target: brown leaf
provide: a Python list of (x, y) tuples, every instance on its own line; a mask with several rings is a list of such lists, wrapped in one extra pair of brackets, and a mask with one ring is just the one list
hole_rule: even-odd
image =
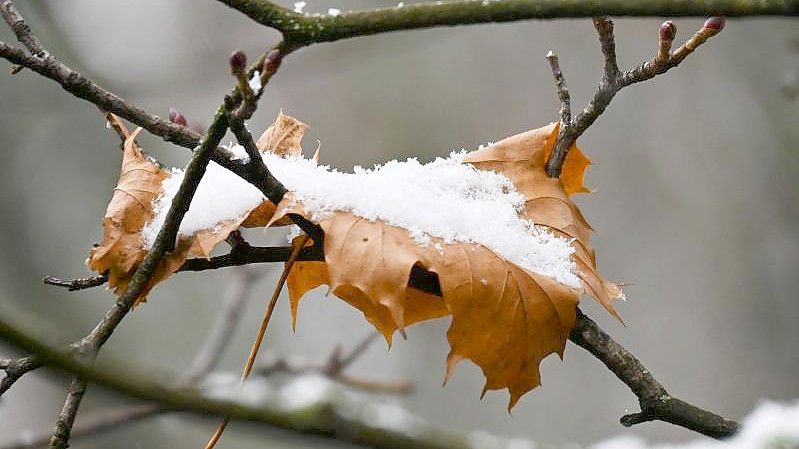
[[(525, 393), (540, 384), (539, 362), (550, 353), (563, 354), (565, 343), (576, 319), (576, 307), (581, 292), (591, 294), (617, 317), (609, 301), (620, 294), (619, 288), (597, 274), (593, 251), (588, 244), (591, 229), (576, 206), (567, 198), (570, 193), (588, 191), (583, 185), (584, 171), (589, 162), (575, 146), (563, 169), (563, 181), (550, 179), (543, 170), (557, 130), (553, 125), (511, 137), (467, 156), (465, 161), (479, 169), (499, 171), (509, 178), (526, 198), (524, 216), (573, 241), (575, 259), (584, 291), (579, 291), (515, 265), (481, 245), (461, 243), (447, 244), (434, 237), (431, 245), (423, 247), (416, 244), (406, 230), (377, 221), (369, 221), (342, 210), (316, 222), (324, 231), (324, 262), (301, 262), (289, 276), (289, 289), (294, 321), (300, 298), (309, 290), (327, 283), (331, 292), (360, 310), (390, 343), (394, 332), (414, 323), (451, 314), (453, 318), (448, 334), (451, 350), (447, 360), (447, 377), (461, 359), (470, 359), (482, 369), (486, 379), (485, 390), (507, 388), (510, 393), (509, 409)], [(442, 296), (430, 295), (408, 285), (411, 271), (415, 265), (438, 275)], [(279, 205), (273, 220), (293, 213), (313, 219), (290, 192)]]
[[(169, 176), (169, 172), (145, 155), (135, 140), (141, 128), (129, 133), (120, 119), (110, 113), (109, 120), (114, 128), (124, 138), (122, 167), (119, 180), (105, 214), (103, 243), (91, 250), (86, 264), (99, 273), (109, 272), (109, 285), (117, 295), (123, 294), (136, 270), (146, 255), (141, 232), (145, 225), (154, 218), (153, 201), (163, 193), (161, 182)], [(188, 258), (200, 257), (208, 258), (215, 247), (240, 226), (255, 227), (266, 225), (274, 215), (275, 205), (266, 200), (244, 217), (222, 221), (210, 229), (202, 230), (191, 236), (181, 236), (175, 249), (167, 254), (158, 264), (151, 279), (135, 303), (142, 303), (154, 285), (165, 280), (178, 270)], [(275, 122), (259, 140), (267, 148), (273, 148), (282, 154), (298, 155), (301, 151), (299, 143), (307, 126), (281, 113)]]
[(281, 156), (299, 156), (302, 154), (301, 141), (308, 126), (294, 118), (284, 114), (281, 109), (276, 119), (275, 123), (266, 130), (259, 138), (256, 144), (257, 148), (262, 152), (271, 152)]

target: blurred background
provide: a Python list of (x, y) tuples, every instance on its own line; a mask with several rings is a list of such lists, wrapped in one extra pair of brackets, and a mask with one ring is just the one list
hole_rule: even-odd
[[(598, 191), (575, 199), (597, 232), (593, 241), (604, 276), (627, 283), (627, 301), (617, 306), (628, 327), (622, 327), (588, 298), (582, 308), (639, 358), (674, 395), (737, 420), (765, 399), (787, 400), (799, 397), (799, 303), (795, 296), (799, 288), (799, 151), (799, 102), (794, 99), (799, 61), (797, 23), (782, 19), (730, 19), (724, 31), (668, 74), (621, 91), (607, 111), (579, 142), (593, 162), (586, 183)], [(556, 120), (558, 105), (545, 53), (558, 52), (575, 109), (583, 107), (601, 76), (601, 55), (590, 19), (495, 24), (393, 33), (313, 46), (291, 55), (268, 87), (249, 129), (259, 134), (281, 109), (311, 125), (304, 142), (307, 156), (321, 141), (321, 162), (344, 169), (410, 157), (427, 161), (460, 148), (468, 149)], [(41, 284), (42, 276), (76, 277), (90, 275), (82, 262), (92, 243), (102, 240), (101, 219), (120, 170), (119, 141), (95, 106), (67, 95), (58, 85), (26, 70), (11, 77), (4, 62), (0, 84), (0, 143), (4, 155), (0, 170), (0, 301), (4, 312), (58, 346), (87, 333), (115, 298), (103, 288), (73, 293)], [(205, 126), (232, 83), (226, 61), (238, 47), (254, 57), (278, 41), (279, 35), (216, 1), (20, 1), (17, 5), (44, 44), (65, 63), (149, 111), (165, 117), (170, 106), (180, 109), (194, 126)], [(509, 415), (506, 392), (489, 392), (481, 402), (482, 374), (472, 363), (462, 363), (446, 387), (442, 388), (448, 319), (416, 325), (389, 350), (377, 340), (348, 372), (369, 378), (411, 381), (416, 392), (391, 399), (435, 426), (521, 438), (556, 447), (589, 444), (621, 434), (642, 436), (651, 441), (680, 442), (698, 437), (687, 430), (657, 422), (622, 429), (619, 416), (638, 410), (636, 398), (599, 361), (570, 343), (563, 363), (553, 356), (542, 363), (543, 386), (526, 395)], [(235, 272), (228, 270), (181, 274), (161, 285), (126, 319), (103, 350), (100, 361), (162, 374), (182, 372), (205, 337)], [(287, 302), (281, 300), (265, 341), (265, 356), (321, 363), (338, 343), (350, 348), (372, 331), (359, 312), (318, 289), (303, 300), (296, 334), (291, 331)], [(68, 376), (41, 369), (19, 381), (0, 401), (0, 446), (51, 428), (63, 402)], [(217, 420), (164, 415), (72, 442), (74, 448), (202, 447)], [(258, 265), (259, 276), (221, 370), (240, 370), (281, 265)], [(653, 56), (659, 19), (617, 19), (616, 32), (620, 66), (629, 68)], [(341, 446), (334, 442), (235, 423), (228, 429), (221, 447)], [(167, 165), (184, 166), (190, 153), (143, 134), (141, 145)], [(387, 6), (396, 1), (310, 0), (304, 10), (310, 13)], [(124, 403), (125, 399), (90, 386), (81, 414)], [(701, 25), (701, 19), (675, 19), (680, 43)], [(284, 243), (284, 231), (250, 235), (257, 242)], [(0, 41), (15, 42), (12, 32), (2, 25)], [(21, 355), (0, 343), (0, 358)]]

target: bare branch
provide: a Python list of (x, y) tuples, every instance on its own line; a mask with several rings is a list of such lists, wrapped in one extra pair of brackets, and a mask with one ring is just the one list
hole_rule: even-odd
[(32, 33), (30, 27), (26, 24), (24, 19), (14, 6), (11, 0), (2, 0), (0, 3), (0, 13), (17, 38), (19, 42), (23, 44), (32, 54), (40, 58), (46, 57), (47, 53), (38, 40)]
[(67, 397), (55, 425), (55, 429), (49, 443), (49, 448), (60, 449), (65, 449), (69, 447), (69, 440), (74, 422), (81, 402), (87, 387), (87, 383), (82, 376), (75, 376), (71, 382), (67, 390)]
[(613, 0), (600, 0), (588, 2), (581, 0), (509, 0), (497, 1), (465, 0), (445, 2), (429, 2), (362, 11), (346, 12), (336, 16), (324, 15), (319, 16), (297, 13), (265, 0), (218, 0), (223, 3), (243, 13), (262, 25), (279, 30), (291, 48), (295, 48), (315, 43), (330, 42), (354, 37), (378, 34), (392, 31), (495, 22), (508, 22), (533, 19), (546, 19), (572, 17), (617, 16), (704, 16), (799, 15), (799, 1), (761, 0), (720, 0), (709, 2), (698, 0), (653, 0), (633, 2), (624, 2)]
[(676, 29), (671, 21), (663, 22), (659, 31), (659, 44), (657, 53), (652, 59), (631, 70), (620, 72), (616, 60), (612, 21), (606, 17), (600, 17), (593, 20), (599, 39), (604, 58), (604, 69), (603, 76), (591, 101), (567, 126), (562, 123), (551, 155), (546, 168), (548, 175), (552, 177), (559, 177), (564, 162), (570, 148), (577, 138), (585, 132), (605, 110), (619, 90), (629, 85), (650, 79), (676, 66), (700, 45), (723, 29), (724, 21), (723, 17), (711, 17), (697, 33), (674, 52), (669, 53)]
[(76, 291), (96, 287), (102, 285), (108, 281), (108, 275), (100, 275), (91, 277), (65, 280), (53, 277), (54, 276), (46, 276), (42, 279), (43, 283), (66, 288), (70, 291)]
[(621, 381), (625, 383), (638, 398), (643, 412), (622, 417), (621, 424), (628, 426), (647, 421), (659, 420), (671, 423), (717, 439), (727, 438), (736, 433), (739, 427), (737, 423), (673, 397), (665, 389), (636, 357), (616, 342), (593, 321), (578, 310), (578, 320), (569, 337), (573, 342), (587, 350), (606, 365)]
[(324, 364), (315, 364), (300, 366), (293, 365), (282, 358), (257, 369), (257, 373), (263, 376), (268, 376), (277, 372), (283, 372), (293, 374), (304, 374), (316, 372), (324, 375), (332, 380), (355, 389), (371, 392), (380, 393), (398, 394), (402, 395), (412, 393), (413, 385), (405, 381), (395, 381), (371, 380), (345, 374), (343, 371), (365, 353), (370, 344), (380, 335), (376, 332), (372, 332), (360, 342), (344, 356), (341, 355), (341, 347), (337, 346), (332, 352)]
[(552, 71), (554, 79), (555, 79), (556, 91), (561, 104), (560, 113), (560, 127), (568, 127), (571, 123), (571, 112), (570, 95), (563, 75), (559, 65), (558, 57), (554, 52), (550, 51), (546, 56)]
[(233, 271), (234, 279), (226, 290), (222, 303), (222, 307), (205, 341), (200, 347), (194, 358), (186, 375), (188, 383), (192, 383), (216, 368), (231, 340), (242, 315), (246, 301), (250, 294), (258, 274), (252, 269), (243, 268)]
[(0, 360), (0, 368), (5, 372), (4, 376), (0, 382), (0, 397), (13, 386), (14, 383), (27, 373), (44, 365), (36, 356), (27, 356), (17, 359), (6, 359)]

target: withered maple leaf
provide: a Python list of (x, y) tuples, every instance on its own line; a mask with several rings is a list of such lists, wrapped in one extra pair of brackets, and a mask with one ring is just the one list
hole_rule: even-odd
[[(290, 191), (277, 206), (266, 200), (239, 219), (222, 218), (217, 225), (180, 238), (176, 249), (162, 260), (140, 301), (154, 285), (170, 276), (190, 257), (208, 257), (213, 248), (239, 226), (271, 226), (288, 223), (288, 214), (296, 214), (318, 224), (323, 231), (324, 262), (297, 262), (287, 277), (293, 325), (296, 321), (299, 301), (307, 291), (326, 284), (332, 293), (360, 310), (391, 344), (394, 333), (417, 322), (452, 315), (448, 336), (451, 349), (447, 359), (447, 378), (460, 360), (468, 359), (480, 366), (487, 380), (483, 391), (507, 388), (510, 393), (509, 409), (527, 392), (540, 384), (539, 362), (553, 352), (563, 356), (565, 344), (576, 318), (576, 307), (582, 293), (590, 294), (618, 318), (610, 301), (621, 296), (620, 288), (598, 275), (594, 251), (589, 243), (590, 227), (569, 195), (588, 191), (583, 184), (585, 168), (591, 163), (575, 145), (568, 154), (560, 180), (547, 177), (544, 168), (558, 130), (554, 124), (513, 136), (466, 155), (463, 161), (479, 170), (494, 171), (506, 176), (525, 200), (522, 217), (571, 242), (574, 263), (581, 287), (569, 286), (511, 262), (480, 243), (448, 241), (432, 236), (428, 245), (419, 245), (406, 229), (339, 210), (319, 218), (308, 212), (297, 195)], [(109, 284), (121, 295), (145, 253), (141, 230), (153, 217), (153, 202), (164, 192), (161, 183), (170, 174), (144, 155), (134, 141), (138, 130), (125, 134), (123, 168), (104, 220), (104, 243), (93, 249), (87, 262), (96, 271), (109, 273)], [(306, 125), (282, 113), (258, 141), (259, 150), (283, 156), (301, 156), (300, 144)], [(427, 291), (412, 283), (413, 272), (426, 272), (436, 285)]]
[[(171, 173), (145, 154), (135, 141), (141, 127), (129, 133), (117, 116), (109, 114), (110, 123), (123, 137), (123, 158), (120, 176), (103, 220), (104, 236), (102, 243), (91, 250), (86, 262), (90, 268), (100, 273), (108, 273), (110, 286), (118, 296), (123, 294), (137, 268), (147, 254), (142, 233), (144, 226), (154, 218), (154, 203), (164, 192), (162, 183)], [(180, 236), (175, 249), (167, 253), (157, 266), (152, 277), (135, 303), (137, 305), (145, 300), (150, 291), (156, 284), (165, 280), (177, 271), (188, 258), (209, 257), (213, 249), (233, 231), (241, 227), (261, 227), (271, 220), (276, 205), (265, 199), (262, 203), (241, 217), (222, 220), (214, 226), (198, 231), (189, 236)], [(300, 141), (307, 125), (280, 112), (274, 125), (270, 126), (259, 139), (257, 145), (260, 151), (269, 151), (281, 155), (301, 155)]]
[[(509, 178), (526, 200), (523, 215), (530, 221), (572, 241), (575, 262), (582, 289), (573, 288), (514, 264), (484, 246), (474, 243), (448, 243), (434, 237), (427, 246), (418, 246), (407, 230), (378, 221), (371, 221), (346, 211), (339, 211), (315, 222), (324, 230), (324, 262), (297, 262), (289, 275), (288, 283), (293, 324), (296, 320), (299, 300), (308, 290), (327, 284), (332, 293), (362, 311), (366, 319), (379, 330), (390, 344), (394, 332), (420, 321), (452, 315), (448, 336), (451, 349), (447, 359), (447, 379), (459, 361), (469, 358), (481, 368), (486, 378), (485, 390), (508, 388), (510, 395), (509, 410), (522, 395), (540, 384), (539, 363), (548, 354), (557, 353), (562, 357), (566, 341), (576, 319), (576, 309), (581, 293), (590, 294), (618, 318), (610, 301), (621, 296), (620, 287), (601, 278), (597, 271), (594, 252), (588, 242), (591, 228), (568, 195), (588, 191), (583, 184), (584, 172), (590, 162), (576, 146), (571, 149), (560, 180), (548, 178), (544, 169), (557, 133), (555, 124), (513, 136), (467, 155), (464, 161), (480, 170), (494, 170)], [(410, 283), (412, 270), (421, 268), (435, 274), (440, 285), (440, 296), (423, 292)], [(291, 191), (279, 204), (273, 221), (292, 213), (315, 219)]]

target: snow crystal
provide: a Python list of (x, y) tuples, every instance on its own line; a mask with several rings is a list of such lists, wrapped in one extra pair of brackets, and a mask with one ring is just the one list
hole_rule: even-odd
[[(424, 246), (431, 243), (431, 238), (439, 238), (446, 244), (462, 242), (482, 245), (515, 264), (575, 288), (581, 286), (571, 256), (574, 251), (569, 240), (555, 236), (545, 228), (534, 224), (521, 216), (525, 198), (505, 176), (494, 172), (478, 170), (463, 162), (466, 153), (462, 151), (424, 165), (413, 158), (403, 162), (392, 161), (369, 170), (356, 166), (353, 173), (343, 173), (326, 166), (319, 166), (312, 160), (295, 157), (284, 158), (271, 153), (264, 153), (264, 161), (275, 176), (300, 200), (312, 219), (318, 221), (337, 211), (348, 211), (367, 220), (377, 220), (406, 229), (417, 244)], [(212, 163), (201, 183), (189, 210), (180, 228), (179, 235), (186, 236), (200, 230), (213, 228), (219, 221), (241, 217), (263, 200), (261, 193), (241, 179)], [(182, 170), (173, 170), (172, 175), (163, 182), (164, 194), (155, 202), (156, 217), (143, 231), (146, 248), (151, 246), (183, 176)], [(244, 151), (237, 145), (230, 150), (236, 154)]]
[(253, 74), (249, 81), (249, 86), (253, 92), (257, 95), (259, 94), (262, 88), (261, 78), (260, 80), (261, 75), (260, 71), (256, 70)]
[(327, 12), (327, 14), (333, 17), (336, 17), (340, 15), (341, 14), (341, 10), (336, 8), (329, 8)]
[(742, 421), (742, 429), (733, 437), (722, 442), (708, 439), (704, 439), (682, 444), (667, 445), (661, 444), (649, 445), (642, 438), (630, 436), (622, 436), (591, 446), (591, 449), (743, 449), (794, 448), (799, 447), (799, 400), (784, 404), (768, 401), (762, 403)]
[(297, 13), (303, 13), (303, 11), (308, 2), (304, 1), (296, 1), (298, 2), (294, 2), (294, 7), (293, 11)]

